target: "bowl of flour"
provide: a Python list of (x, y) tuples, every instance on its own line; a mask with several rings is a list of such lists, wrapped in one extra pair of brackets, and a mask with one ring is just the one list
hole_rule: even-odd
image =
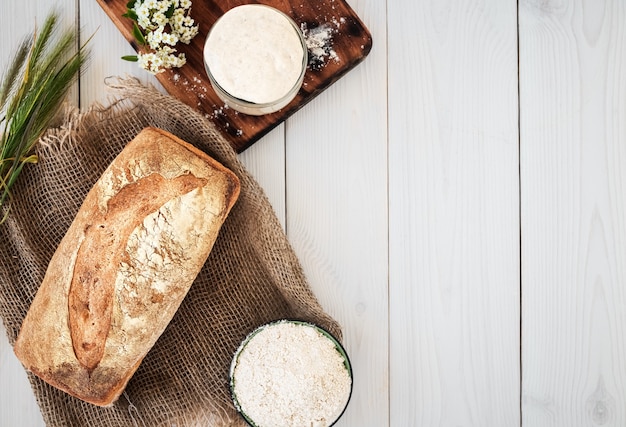
[(342, 345), (327, 331), (311, 323), (291, 320), (281, 320), (261, 326), (248, 335), (235, 353), (230, 370), (230, 387), (235, 407), (251, 427), (289, 427), (298, 426), (325, 427), (333, 425), (342, 415), (349, 402), (352, 390), (352, 371), (349, 359)]
[(245, 114), (258, 115), (273, 113), (283, 108), (291, 102), (301, 88), (308, 63), (308, 54), (306, 42), (302, 31), (292, 19), (282, 12), (272, 7), (259, 4), (246, 4), (230, 9), (219, 18), (210, 29), (205, 42), (203, 54), (206, 71), (212, 86), (216, 93), (227, 106)]

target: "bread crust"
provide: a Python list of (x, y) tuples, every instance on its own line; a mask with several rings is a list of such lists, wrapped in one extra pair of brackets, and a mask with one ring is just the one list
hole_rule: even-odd
[(50, 261), (46, 274), (23, 323), (14, 348), (15, 354), (26, 368), (50, 384), (82, 400), (101, 406), (108, 406), (117, 400), (145, 356), (169, 323), (209, 255), (221, 227), (239, 195), (240, 184), (235, 174), (203, 152), (166, 131), (147, 127), (131, 141), (109, 166), (87, 195), (74, 220)]

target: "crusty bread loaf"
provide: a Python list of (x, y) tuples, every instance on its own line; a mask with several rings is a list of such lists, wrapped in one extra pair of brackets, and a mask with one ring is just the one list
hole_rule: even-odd
[(201, 151), (167, 132), (153, 128), (146, 128), (130, 142), (106, 170), (91, 190), (51, 260), (44, 278), (24, 321), (14, 348), (16, 355), (26, 368), (47, 382), (82, 400), (101, 406), (108, 406), (118, 398), (145, 356), (169, 323), (209, 255), (221, 227), (239, 194), (239, 181), (233, 173)]

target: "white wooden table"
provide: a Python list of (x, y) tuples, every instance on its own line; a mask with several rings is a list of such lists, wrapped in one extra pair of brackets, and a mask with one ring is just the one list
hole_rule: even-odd
[[(552, 426), (626, 426), (626, 0), (485, 0), (349, 0), (374, 36), (374, 47), (366, 61), (240, 156), (267, 192), (322, 304), (342, 325), (357, 377), (353, 398), (340, 426), (473, 426), (477, 427)], [(78, 23), (86, 35), (100, 28), (92, 42), (95, 54), (72, 96), (82, 108), (108, 97), (103, 81), (106, 76), (130, 74), (155, 82), (135, 66), (118, 58), (133, 51), (94, 0), (58, 0), (66, 24)], [(23, 372), (1, 330), (0, 345), (0, 426), (36, 426), (44, 424)], [(50, 0), (1, 1), (1, 65), (5, 64), (16, 41), (48, 12)]]

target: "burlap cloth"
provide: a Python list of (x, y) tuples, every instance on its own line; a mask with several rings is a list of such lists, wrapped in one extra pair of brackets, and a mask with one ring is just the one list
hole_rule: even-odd
[(100, 408), (71, 397), (29, 374), (29, 378), (46, 424), (50, 426), (218, 426), (243, 425), (232, 404), (228, 384), (228, 372), (233, 353), (248, 333), (261, 324), (281, 318), (297, 318), (316, 323), (340, 336), (340, 326), (324, 312), (311, 291), (298, 261), (262, 189), (240, 163), (235, 152), (206, 119), (182, 103), (132, 79), (121, 79), (109, 84), (114, 90), (115, 102), (106, 107), (95, 106), (83, 113), (68, 114), (61, 125), (49, 131), (39, 146), (40, 163), (26, 167), (13, 190), (14, 197), (9, 219), (0, 228), (0, 314), (11, 344), (16, 340), (23, 319), (43, 277), (51, 257), (89, 190), (107, 166), (121, 150), (140, 130), (149, 125), (167, 130), (207, 152), (238, 175), (242, 185), (241, 194), (222, 229), (208, 260), (174, 318), (129, 383), (124, 394), (112, 408)]

